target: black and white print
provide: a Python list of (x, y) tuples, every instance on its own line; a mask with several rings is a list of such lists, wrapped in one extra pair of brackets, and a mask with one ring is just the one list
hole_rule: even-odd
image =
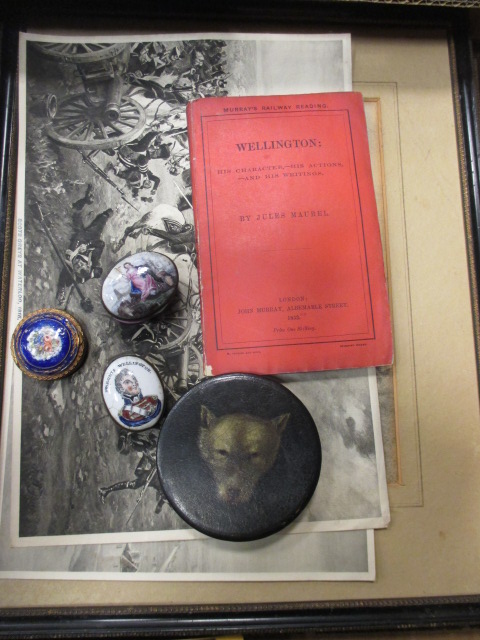
[[(12, 433), (13, 439), (12, 492), (13, 543), (18, 546), (189, 539), (196, 537), (170, 508), (162, 493), (155, 470), (156, 428), (142, 433), (126, 433), (109, 417), (101, 398), (101, 380), (105, 368), (115, 356), (127, 352), (146, 359), (158, 372), (164, 384), (166, 410), (201, 378), (202, 341), (185, 110), (188, 100), (210, 96), (350, 89), (348, 38), (265, 37), (213, 35), (139, 39), (97, 38), (85, 40), (28, 36), (22, 39), (19, 197), (17, 209), (16, 304), (12, 305), (16, 318), (41, 307), (57, 307), (72, 313), (86, 330), (90, 350), (83, 368), (69, 379), (40, 385), (13, 373)], [(342, 384), (340, 373), (332, 380), (326, 375), (298, 394), (329, 428), (319, 427), (323, 446), (338, 458), (326, 463), (332, 475), (322, 475), (322, 490), (298, 530), (317, 531), (385, 526), (388, 521), (380, 449), (376, 391), (367, 372), (359, 371)], [(174, 262), (179, 274), (178, 296), (157, 320), (135, 325), (118, 324), (101, 303), (102, 280), (115, 263), (139, 251), (160, 251)], [(295, 51), (311, 64), (309, 70), (296, 75)], [(347, 499), (357, 473), (362, 475), (363, 485)], [(282, 50), (282, 73), (268, 71)], [(328, 409), (332, 392), (343, 409)], [(343, 430), (358, 433), (350, 439), (337, 434)], [(327, 499), (333, 488), (344, 500)]]

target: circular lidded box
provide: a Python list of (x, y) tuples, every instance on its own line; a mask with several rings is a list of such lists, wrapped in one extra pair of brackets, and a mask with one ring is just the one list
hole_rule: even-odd
[(132, 324), (147, 321), (161, 312), (167, 305), (177, 290), (178, 282), (178, 273), (175, 263), (167, 256), (158, 252), (140, 252), (124, 258), (115, 264), (106, 277), (102, 286), (102, 301), (109, 313), (120, 322)]
[(270, 379), (248, 374), (227, 374), (203, 380), (189, 391), (175, 404), (162, 425), (158, 442), (157, 461), (160, 482), (171, 507), (191, 526), (207, 535), (224, 540), (243, 541), (259, 539), (279, 531), (294, 520), (308, 503), (317, 485), (321, 466), (321, 446), (317, 428), (310, 414), (302, 402), (284, 386)]
[(53, 380), (62, 378), (71, 374), (79, 368), (83, 361), (86, 351), (86, 341), (81, 327), (77, 320), (67, 313), (56, 309), (41, 309), (25, 316), (16, 327), (12, 336), (11, 349), (14, 361), (24, 374), (38, 380)]
[(147, 429), (156, 425), (161, 417), (164, 406), (164, 393), (162, 383), (154, 368), (146, 361), (134, 355), (124, 355), (116, 359), (108, 365), (104, 373), (102, 383), (102, 395), (108, 410), (113, 419), (121, 426), (132, 431), (139, 431)]

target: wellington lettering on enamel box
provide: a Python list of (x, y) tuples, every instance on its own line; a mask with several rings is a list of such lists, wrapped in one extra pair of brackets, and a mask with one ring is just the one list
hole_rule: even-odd
[(214, 375), (232, 371), (262, 374), (362, 367), (391, 364), (393, 356), (391, 324), (362, 97), (360, 93), (341, 93), (235, 98), (206, 98), (190, 102), (187, 110), (200, 283), (205, 374)]

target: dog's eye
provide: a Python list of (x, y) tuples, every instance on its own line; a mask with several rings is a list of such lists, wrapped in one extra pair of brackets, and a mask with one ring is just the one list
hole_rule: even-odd
[(249, 458), (252, 459), (256, 458), (260, 455), (259, 454), (258, 452), (252, 452), (249, 454)]
[(222, 449), (218, 450), (217, 449), (216, 453), (221, 456), (227, 456), (228, 454), (228, 452), (226, 450)]

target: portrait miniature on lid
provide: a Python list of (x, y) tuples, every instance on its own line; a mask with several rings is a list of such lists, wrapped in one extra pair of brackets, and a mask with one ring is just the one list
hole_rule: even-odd
[(102, 394), (108, 410), (113, 419), (121, 426), (130, 430), (140, 431), (155, 426), (159, 420), (164, 406), (164, 394), (161, 382), (156, 372), (150, 364), (141, 358), (131, 355), (127, 355), (116, 359), (106, 369), (103, 377)]
[(220, 539), (236, 541), (254, 540), (275, 533), (293, 521), (307, 504), (316, 487), (321, 468), (321, 447), (317, 428), (305, 405), (285, 387), (271, 379), (245, 374), (229, 374), (205, 379), (187, 392), (170, 411), (161, 429), (158, 443), (157, 462), (160, 483), (171, 506), (186, 522), (203, 533)]
[(102, 301), (109, 312), (122, 323), (136, 323), (149, 319), (161, 312), (166, 306), (174, 294), (178, 284), (178, 271), (173, 261), (166, 255), (156, 252), (141, 252), (120, 260), (108, 274), (103, 284), (102, 291)]

